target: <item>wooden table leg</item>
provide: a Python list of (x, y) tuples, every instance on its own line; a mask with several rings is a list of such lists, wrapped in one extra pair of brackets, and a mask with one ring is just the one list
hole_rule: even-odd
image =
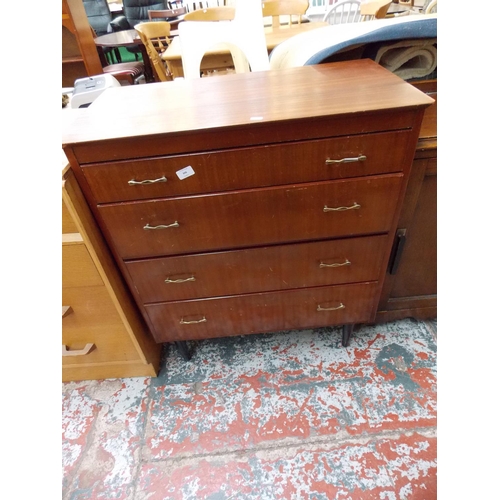
[(151, 83), (155, 82), (155, 79), (152, 66), (148, 55), (146, 47), (142, 44), (140, 44), (139, 47), (140, 48), (143, 61), (144, 65), (144, 75), (147, 83)]

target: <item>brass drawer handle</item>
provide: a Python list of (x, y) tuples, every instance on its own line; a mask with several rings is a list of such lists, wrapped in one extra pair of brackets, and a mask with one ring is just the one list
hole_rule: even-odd
[(341, 263), (336, 263), (328, 264), (321, 262), (320, 261), (319, 267), (322, 268), (334, 268), (349, 265), (351, 265), (351, 262), (347, 259), (345, 259), (345, 262)]
[(325, 205), (323, 210), (324, 212), (337, 211), (344, 211), (354, 209), (358, 209), (361, 207), (358, 203), (354, 202), (355, 203), (351, 206), (347, 207), (341, 206), (342, 207), (331, 208)]
[(163, 229), (175, 227), (179, 227), (179, 224), (176, 220), (174, 223), (167, 225), (150, 226), (149, 223), (145, 224), (147, 225), (143, 227), (144, 230), (148, 230)]
[(128, 181), (129, 186), (130, 185), (145, 185), (163, 182), (167, 182), (167, 177), (163, 176), (157, 179), (149, 180), (137, 181), (133, 179)]
[(167, 283), (182, 283), (190, 281), (194, 281), (196, 280), (194, 276), (191, 276), (191, 277), (184, 279), (177, 279), (173, 280), (168, 277), (164, 280), (166, 284)]
[(66, 345), (62, 345), (62, 356), (82, 356), (88, 354), (94, 345), (93, 343), (87, 343), (83, 349), (69, 351)]
[(196, 324), (200, 323), (207, 322), (207, 320), (204, 315), (203, 319), (190, 321), (186, 321), (182, 318), (180, 321), (180, 324), (187, 325), (192, 324)]
[(340, 305), (336, 307), (330, 308), (324, 308), (319, 305), (317, 307), (317, 311), (332, 311), (342, 309), (346, 308), (345, 307), (341, 302)]
[(329, 165), (330, 164), (341, 164), (345, 163), (362, 162), (366, 160), (368, 158), (364, 155), (359, 155), (358, 157), (352, 158), (346, 158), (335, 160), (329, 159), (329, 158), (325, 160), (325, 164)]

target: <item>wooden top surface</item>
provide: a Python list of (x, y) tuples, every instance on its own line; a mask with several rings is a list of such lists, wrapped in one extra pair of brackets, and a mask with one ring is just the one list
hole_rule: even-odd
[[(270, 51), (276, 47), (276, 46), (292, 37), (305, 32), (329, 26), (328, 22), (312, 22), (299, 24), (287, 25), (283, 25), (277, 28), (274, 28), (270, 26), (264, 28), (267, 49)], [(162, 55), (162, 59), (170, 61), (177, 59), (181, 59), (182, 55), (181, 37), (174, 37), (166, 51)], [(208, 49), (205, 54), (227, 54), (229, 50)]]
[(183, 133), (199, 130), (216, 130), (231, 127), (238, 127), (315, 117), (338, 116), (400, 108), (413, 109), (432, 104), (434, 100), (369, 59), (359, 60), (242, 74), (234, 74), (196, 79), (111, 88), (102, 93), (89, 108), (62, 113), (62, 144), (66, 145), (123, 138)]

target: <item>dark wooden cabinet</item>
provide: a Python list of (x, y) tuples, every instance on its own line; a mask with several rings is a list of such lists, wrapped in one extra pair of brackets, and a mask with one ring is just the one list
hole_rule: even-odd
[(437, 317), (437, 126), (437, 81), (430, 81), (414, 85), (435, 99), (435, 103), (426, 110), (423, 121), (406, 193), (393, 245), (393, 251), (388, 266), (377, 314), (377, 321), (385, 321), (411, 317), (422, 319)]
[(204, 338), (374, 321), (425, 109), (434, 101), (369, 59), (288, 69), (224, 76), (107, 90), (92, 106), (66, 123), (63, 147), (107, 241), (157, 342), (174, 342)]

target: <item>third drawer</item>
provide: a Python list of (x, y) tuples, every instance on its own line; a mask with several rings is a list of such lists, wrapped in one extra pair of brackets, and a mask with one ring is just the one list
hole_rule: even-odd
[(388, 237), (387, 235), (374, 236), (267, 247), (133, 261), (126, 262), (126, 266), (131, 275), (135, 287), (144, 303), (149, 303), (248, 293), (377, 280), (379, 276)]

